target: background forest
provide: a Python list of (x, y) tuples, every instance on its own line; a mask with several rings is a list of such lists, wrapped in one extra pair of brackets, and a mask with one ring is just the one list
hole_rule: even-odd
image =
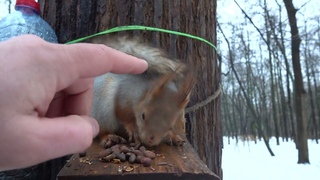
[[(219, 0), (218, 5), (218, 46), (220, 50), (220, 59), (222, 67), (223, 94), (221, 98), (221, 114), (223, 129), (223, 135), (236, 138), (243, 137), (262, 138), (268, 146), (269, 137), (276, 136), (277, 145), (281, 143), (279, 137), (283, 137), (283, 141), (287, 141), (291, 138), (296, 140), (301, 131), (305, 131), (306, 138), (313, 139), (318, 143), (320, 132), (320, 76), (319, 72), (320, 44), (320, 2), (316, 0), (302, 1), (292, 1), (296, 11), (295, 16), (297, 20), (298, 33), (292, 35), (285, 0), (258, 0), (254, 1), (240, 0)], [(295, 84), (297, 71), (301, 71), (302, 79), (301, 92), (305, 98), (301, 98), (301, 108), (302, 112), (297, 118), (296, 91)], [(292, 52), (296, 54), (297, 50), (292, 51), (292, 42), (294, 38), (301, 40), (300, 48), (300, 69), (294, 68)], [(300, 119), (306, 126), (305, 130), (298, 124)], [(268, 149), (272, 155), (272, 149)], [(306, 160), (300, 163), (307, 163)]]

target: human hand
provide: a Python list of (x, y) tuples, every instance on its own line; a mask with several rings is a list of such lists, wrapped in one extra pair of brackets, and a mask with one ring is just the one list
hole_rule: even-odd
[(84, 44), (65, 45), (48, 43), (37, 37), (32, 35), (24, 35), (0, 43), (0, 116), (0, 171), (21, 168), (33, 165), (51, 159), (69, 154), (83, 151), (91, 145), (93, 137), (97, 136), (99, 129), (98, 123), (90, 116), (93, 89), (93, 77), (109, 72), (118, 73), (141, 73), (146, 70), (147, 66), (146, 62), (112, 49), (104, 45)]

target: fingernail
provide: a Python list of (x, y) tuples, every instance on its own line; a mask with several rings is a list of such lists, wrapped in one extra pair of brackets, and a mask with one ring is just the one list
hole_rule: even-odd
[(97, 136), (99, 132), (99, 128), (100, 130), (98, 122), (94, 119), (90, 122), (92, 122), (91, 125), (92, 123), (93, 133), (93, 138)]
[(147, 61), (143, 59), (138, 59), (142, 61), (144, 65), (148, 65)]
[(137, 69), (138, 69), (137, 73), (141, 73), (145, 71), (146, 71), (147, 67), (148, 69), (148, 64), (146, 60), (137, 58), (140, 60), (141, 64), (139, 64)]

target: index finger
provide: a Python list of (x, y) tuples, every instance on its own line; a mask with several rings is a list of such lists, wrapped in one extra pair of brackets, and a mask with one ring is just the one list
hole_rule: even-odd
[[(59, 55), (65, 57), (56, 59), (60, 56), (57, 56), (52, 57), (52, 62), (56, 62), (55, 66), (62, 71), (57, 74), (61, 82), (66, 81), (66, 77), (70, 77), (71, 82), (72, 81), (79, 78), (88, 78), (98, 76), (109, 72), (123, 74), (138, 74), (144, 72), (147, 68), (147, 62), (143, 60), (137, 58), (126, 54), (101, 44), (96, 44), (80, 43), (82, 44), (64, 45), (54, 45), (53, 48), (57, 48), (54, 51), (61, 54)], [(66, 84), (62, 83), (63, 89), (70, 82), (65, 82)], [(66, 69), (66, 67), (74, 67), (70, 68)]]
[[(117, 73), (129, 73), (136, 74), (144, 72), (147, 68), (147, 62), (132, 56), (126, 54), (101, 44), (97, 44), (81, 43), (69, 45), (48, 43), (38, 37), (31, 35), (25, 35), (18, 39), (24, 41), (15, 43), (23, 45), (24, 52), (24, 56), (30, 56), (30, 64), (35, 64), (39, 67), (45, 81), (53, 82), (56, 81), (56, 90), (60, 90), (66, 88), (78, 79), (83, 78), (89, 78), (101, 75), (108, 72)], [(36, 53), (33, 49), (37, 49)]]
[[(59, 61), (60, 65), (75, 65), (78, 70), (81, 78), (87, 78), (103, 74), (107, 72), (117, 73), (124, 74), (124, 73), (137, 74), (141, 73), (145, 71), (147, 67), (147, 62), (132, 56), (111, 48), (107, 46), (100, 44), (78, 43), (80, 44), (64, 45), (58, 45), (54, 47), (56, 52), (60, 52), (62, 55), (68, 58), (60, 58)], [(89, 72), (88, 67), (92, 67)], [(57, 59), (52, 60), (57, 62)]]

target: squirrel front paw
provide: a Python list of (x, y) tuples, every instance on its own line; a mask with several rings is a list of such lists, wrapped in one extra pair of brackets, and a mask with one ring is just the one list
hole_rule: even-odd
[(133, 142), (133, 143), (137, 144), (141, 143), (138, 133), (139, 132), (133, 131), (128, 131), (129, 138), (129, 142)]
[(180, 135), (173, 133), (169, 133), (165, 139), (164, 142), (165, 142), (170, 145), (181, 146), (183, 146), (185, 142), (185, 140), (183, 138), (182, 139)]
[(128, 142), (122, 137), (114, 134), (109, 134), (107, 135), (106, 135), (102, 137), (101, 138), (100, 145), (103, 147), (108, 148), (115, 144), (124, 144)]

